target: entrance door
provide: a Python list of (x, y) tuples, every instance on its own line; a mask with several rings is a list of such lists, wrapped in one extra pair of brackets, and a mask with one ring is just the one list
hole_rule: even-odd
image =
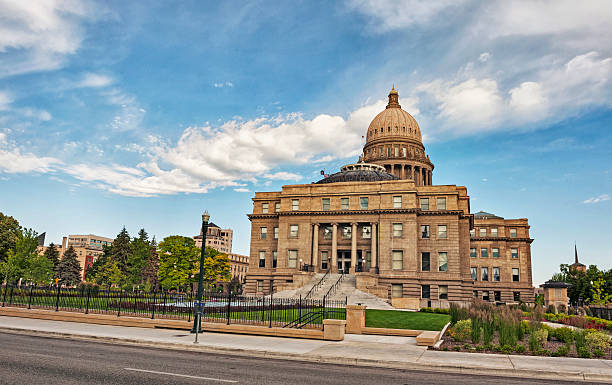
[(338, 250), (337, 253), (338, 272), (341, 273), (347, 274), (350, 272), (351, 262), (351, 253), (350, 251), (342, 250)]

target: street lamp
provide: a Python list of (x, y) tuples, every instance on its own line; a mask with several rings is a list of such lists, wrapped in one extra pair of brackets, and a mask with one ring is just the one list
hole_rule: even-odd
[(202, 214), (202, 240), (200, 260), (199, 279), (198, 283), (197, 300), (197, 306), (196, 311), (194, 317), (194, 324), (191, 332), (196, 334), (196, 338), (194, 343), (198, 343), (198, 333), (202, 332), (201, 326), (202, 306), (203, 284), (203, 277), (205, 254), (205, 245), (208, 226), (210, 216), (207, 210)]

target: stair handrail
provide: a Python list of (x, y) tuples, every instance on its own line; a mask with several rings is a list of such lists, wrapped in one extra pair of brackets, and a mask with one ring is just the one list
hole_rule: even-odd
[(340, 283), (343, 279), (345, 276), (345, 274), (341, 274), (337, 281), (331, 286), (326, 294), (325, 293), (324, 299), (326, 298), (335, 292)]
[(308, 292), (303, 299), (308, 299), (310, 296), (312, 294), (322, 286), (323, 282), (330, 272), (329, 268), (324, 275)]

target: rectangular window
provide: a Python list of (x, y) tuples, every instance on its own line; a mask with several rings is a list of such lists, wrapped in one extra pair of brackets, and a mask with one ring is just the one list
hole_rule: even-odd
[(322, 209), (323, 211), (327, 211), (330, 210), (330, 198), (322, 198)]
[(328, 252), (326, 251), (322, 251), (321, 254), (321, 267), (323, 270), (327, 270), (328, 268), (328, 263), (329, 259)]
[(447, 237), (447, 226), (445, 225), (438, 225), (438, 239), (446, 239)]
[(368, 197), (361, 197), (360, 200), (360, 209), (365, 210), (363, 209), (368, 209), (369, 200)]
[(497, 302), (501, 302), (501, 291), (494, 291), (494, 300)]
[(346, 226), (342, 227), (342, 238), (345, 239), (351, 239), (352, 233), (352, 227), (350, 226)]
[(421, 225), (421, 238), (426, 239), (430, 238), (430, 236), (429, 225)]
[(447, 252), (439, 252), (438, 255), (438, 259), (439, 271), (442, 272), (446, 272), (448, 269), (448, 259)]
[(399, 149), (400, 148), (396, 147), (394, 149), (394, 156), (397, 157), (399, 156)]
[(292, 211), (298, 211), (299, 209), (299, 199), (292, 199)]
[(421, 285), (421, 298), (428, 299), (430, 298), (430, 285)]
[(516, 248), (511, 248), (511, 257), (515, 259), (518, 258), (518, 249)]
[(403, 227), (402, 223), (393, 223), (393, 237), (402, 237), (403, 233)]
[(349, 208), (349, 198), (341, 198), (341, 210), (348, 210)]
[(481, 248), (481, 258), (487, 258), (488, 256), (488, 249), (486, 248)]
[(423, 210), (429, 210), (429, 198), (420, 198), (420, 209)]
[(481, 270), (481, 280), (484, 281), (488, 281), (489, 279), (488, 271), (488, 267), (482, 267)]
[(519, 302), (521, 301), (520, 292), (513, 292), (513, 298), (515, 302)]
[(362, 229), (362, 239), (371, 239), (371, 226), (363, 226)]
[(264, 251), (259, 251), (259, 266), (260, 268), (264, 268), (265, 266), (265, 256), (266, 252)]
[(477, 252), (476, 248), (470, 248), (470, 257), (475, 258), (477, 256)]
[(439, 299), (448, 299), (448, 286), (439, 286)]
[(486, 237), (487, 235), (487, 229), (485, 228), (480, 228), (479, 235), (480, 233), (480, 237)]
[(279, 229), (278, 227), (274, 227), (274, 239), (278, 239), (279, 233)]
[(496, 228), (491, 228), (490, 233), (491, 231), (491, 237), (497, 237), (498, 235), (498, 229)]
[(476, 281), (477, 279), (477, 267), (471, 267), (471, 275), (473, 280)]
[(331, 226), (327, 226), (323, 228), (323, 233), (325, 241), (326, 240), (331, 240), (332, 238), (332, 232), (333, 230)]
[(393, 196), (393, 208), (402, 208), (402, 197), (400, 196)]
[(519, 282), (519, 269), (517, 268), (512, 268), (512, 276), (513, 282)]
[(267, 227), (261, 227), (260, 230), (260, 238), (262, 239), (266, 239), (267, 237)]
[(430, 271), (430, 253), (428, 252), (422, 252), (421, 255), (421, 270), (424, 271)]
[(380, 156), (383, 156), (383, 147), (380, 147), (379, 150)]
[(492, 248), (492, 257), (495, 258), (499, 258), (499, 248)]
[(275, 212), (280, 212), (280, 202), (276, 202), (275, 205)]
[(392, 269), (395, 270), (402, 270), (403, 268), (403, 251), (399, 250), (396, 250), (392, 251)]
[(471, 229), (470, 232), (470, 236), (471, 238), (475, 237), (475, 229)]
[(366, 251), (366, 271), (370, 271), (369, 270), (371, 267), (371, 253), (370, 251)]
[(269, 204), (267, 203), (262, 203), (262, 212), (263, 214), (267, 214), (269, 209)]
[(297, 261), (298, 251), (296, 250), (288, 250), (288, 267), (291, 268), (296, 268), (297, 266)]
[(479, 291), (475, 290), (473, 292), (473, 297), (474, 299), (478, 299), (478, 292)]
[(257, 280), (257, 291), (258, 293), (262, 293), (263, 291), (263, 280)]
[(297, 238), (298, 236), (299, 227), (296, 223), (296, 225), (290, 225), (290, 232), (289, 236), (293, 238)]
[(391, 295), (392, 298), (399, 298), (403, 297), (403, 285), (401, 284), (392, 284), (392, 288)]
[(387, 147), (387, 157), (391, 157), (391, 148), (389, 147)]
[(514, 229), (510, 229), (510, 237), (512, 238), (516, 238), (517, 236), (517, 229), (513, 228)]
[(407, 151), (405, 147), (403, 147), (402, 150), (402, 155), (404, 158), (407, 157)]
[(277, 261), (278, 253), (277, 251), (273, 251), (273, 256), (272, 267), (275, 268), (277, 267)]
[(437, 209), (440, 210), (446, 210), (446, 198), (444, 197), (438, 197), (437, 200)]
[(489, 291), (483, 291), (483, 295), (482, 297), (483, 301), (488, 301), (486, 302), (490, 301)]
[(500, 268), (498, 267), (493, 267), (493, 281), (499, 282), (500, 280)]

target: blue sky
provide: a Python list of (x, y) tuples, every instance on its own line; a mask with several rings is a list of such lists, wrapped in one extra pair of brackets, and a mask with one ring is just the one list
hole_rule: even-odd
[(201, 211), (208, 208), (216, 224), (235, 228), (234, 252), (248, 253), (250, 200), (255, 191), (277, 190), (284, 184), (313, 182), (322, 168), (331, 172), (356, 159), (363, 144), (361, 137), (374, 115), (383, 109), (391, 83), (399, 89), (402, 107), (413, 114), (421, 126), (428, 154), (435, 164), (434, 183), (467, 185), (473, 211), (484, 210), (509, 218), (526, 217), (530, 220), (535, 284), (543, 282), (565, 262), (570, 262), (575, 240), (584, 263), (611, 268), (609, 219), (612, 213), (612, 5), (606, 1), (520, 1), (486, 2), (464, 0), (304, 2), (143, 2), (67, 0), (29, 1), (0, 1), (0, 210), (58, 242), (68, 233), (90, 233), (114, 237), (124, 224), (133, 235), (142, 227), (159, 239), (171, 234), (196, 235)]

